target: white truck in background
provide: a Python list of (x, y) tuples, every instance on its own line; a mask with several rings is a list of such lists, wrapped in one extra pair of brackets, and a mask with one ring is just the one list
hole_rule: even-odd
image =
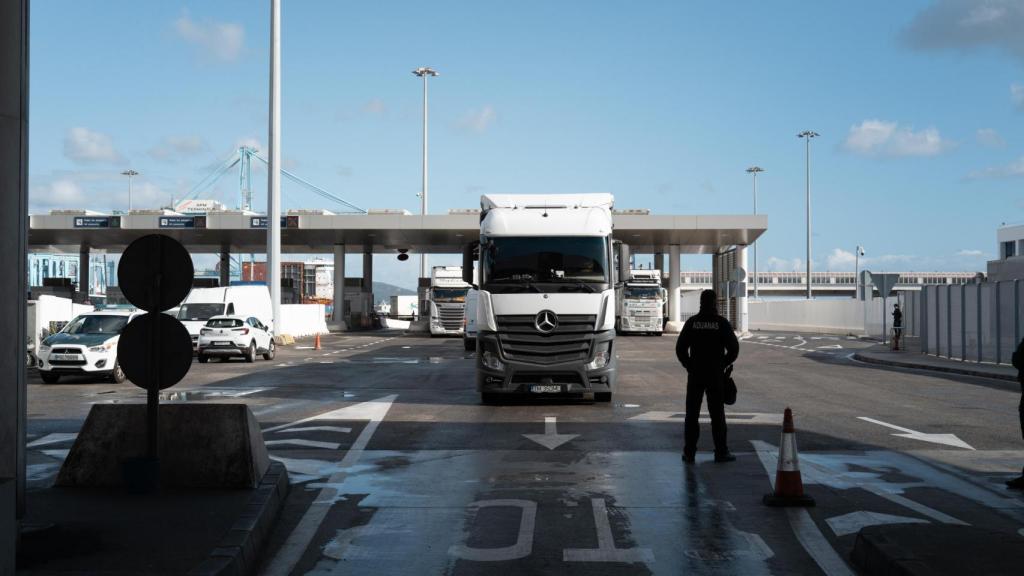
[(662, 286), (661, 271), (652, 269), (632, 269), (629, 278), (618, 293), (618, 323), (617, 328), (619, 333), (647, 333), (661, 335), (663, 331), (663, 321), (668, 292)]
[(464, 332), (464, 324), (467, 293), (472, 283), (464, 282), (462, 268), (457, 266), (435, 266), (432, 270), (429, 297), (429, 328), (432, 336), (462, 336)]
[(390, 308), (388, 313), (388, 317), (402, 319), (410, 319), (417, 316), (418, 300), (417, 295), (413, 294), (411, 295), (392, 295), (390, 298)]
[(479, 254), (479, 289), (477, 311), (477, 387), (484, 403), (512, 394), (553, 394), (592, 395), (595, 401), (610, 401), (615, 387), (617, 367), (615, 356), (616, 284), (628, 266), (623, 257), (616, 260), (612, 216), (613, 196), (609, 194), (559, 195), (486, 195), (481, 198), (481, 225), (479, 242), (466, 245), (463, 254), (463, 281), (474, 283), (473, 266), (477, 250)]

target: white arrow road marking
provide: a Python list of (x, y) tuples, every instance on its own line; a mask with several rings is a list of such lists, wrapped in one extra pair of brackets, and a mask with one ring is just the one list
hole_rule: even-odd
[(42, 450), (42, 453), (49, 456), (57, 459), (62, 460), (66, 459), (70, 451), (69, 449), (61, 449), (59, 450)]
[(313, 539), (329, 511), (339, 496), (339, 490), (350, 468), (357, 463), (377, 428), (384, 419), (397, 396), (393, 394), (369, 401), (337, 409), (295, 422), (264, 430), (264, 433), (286, 428), (299, 424), (319, 420), (370, 420), (337, 466), (338, 470), (331, 474), (328, 480), (320, 489), (315, 498), (274, 558), (262, 573), (265, 576), (286, 576), (290, 574)]
[(347, 427), (327, 426), (314, 426), (310, 427), (292, 428), (277, 431), (278, 434), (295, 433), (301, 432), (322, 431), (329, 432), (350, 433), (352, 429)]
[(939, 444), (971, 450), (976, 450), (971, 446), (952, 434), (935, 434), (923, 433), (866, 417), (858, 417), (858, 419), (900, 431), (902, 433), (892, 434), (895, 436)]
[[(726, 413), (726, 418), (730, 425), (735, 424), (742, 424), (777, 425), (782, 423), (783, 414), (753, 413)], [(651, 411), (633, 416), (627, 419), (633, 421), (676, 422), (682, 422), (686, 413), (678, 411)], [(710, 422), (710, 415), (703, 411), (700, 415), (700, 422), (705, 423)]]
[(550, 450), (552, 450), (565, 443), (570, 441), (579, 436), (576, 434), (558, 434), (556, 427), (556, 417), (552, 416), (545, 416), (545, 434), (523, 434), (523, 436), (545, 447)]
[(33, 448), (46, 445), (54, 444), (76, 439), (78, 434), (76, 433), (52, 433), (33, 441), (27, 444), (26, 448)]
[(270, 440), (263, 442), (268, 446), (283, 446), (287, 445), (302, 446), (316, 448), (322, 448), (330, 450), (336, 450), (340, 445), (339, 443), (311, 440), (297, 438), (295, 439)]
[(842, 349), (841, 345), (835, 344), (837, 345), (828, 345), (818, 346), (817, 349)]
[(920, 518), (892, 515), (867, 511), (858, 511), (834, 517), (826, 519), (826, 523), (831, 527), (836, 536), (840, 537), (856, 533), (863, 527), (879, 525), (900, 524), (928, 524), (928, 521)]

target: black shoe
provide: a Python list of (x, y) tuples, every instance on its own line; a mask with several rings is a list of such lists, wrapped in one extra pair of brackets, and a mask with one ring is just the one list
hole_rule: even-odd
[(716, 453), (714, 460), (717, 463), (721, 463), (732, 462), (736, 460), (736, 457), (730, 452), (725, 452), (723, 453)]
[(691, 453), (684, 452), (682, 456), (682, 462), (690, 464), (695, 463), (695, 454)]
[(1024, 475), (1021, 476), (1005, 482), (1009, 489), (1024, 490)]

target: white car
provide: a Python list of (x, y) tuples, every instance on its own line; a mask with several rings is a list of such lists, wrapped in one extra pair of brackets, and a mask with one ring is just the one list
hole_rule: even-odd
[(90, 375), (108, 378), (116, 383), (124, 382), (126, 377), (117, 360), (117, 345), (120, 334), (131, 320), (143, 312), (136, 310), (102, 310), (77, 316), (59, 332), (44, 339), (36, 350), (37, 366), (42, 380), (49, 384), (57, 383), (63, 375)]
[(254, 362), (259, 353), (266, 360), (273, 360), (276, 349), (274, 339), (269, 329), (256, 318), (232, 315), (221, 315), (210, 318), (200, 330), (197, 348), (197, 356), (200, 363), (206, 363), (210, 357), (226, 358), (232, 356), (241, 356), (248, 362)]

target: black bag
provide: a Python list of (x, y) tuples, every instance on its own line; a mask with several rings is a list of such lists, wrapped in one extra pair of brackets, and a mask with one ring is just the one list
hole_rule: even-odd
[(731, 375), (733, 371), (733, 366), (731, 365), (725, 369), (723, 380), (723, 402), (727, 405), (734, 405), (737, 399), (737, 388), (734, 380)]

